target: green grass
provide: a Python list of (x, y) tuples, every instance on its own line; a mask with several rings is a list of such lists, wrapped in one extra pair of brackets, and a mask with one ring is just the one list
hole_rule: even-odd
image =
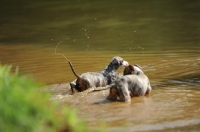
[(81, 132), (85, 132), (90, 131), (86, 125), (81, 121), (77, 118), (75, 110), (67, 107), (61, 110), (57, 109), (57, 103), (49, 100), (51, 96), (47, 93), (43, 92), (39, 92), (40, 84), (33, 81), (30, 77), (26, 76), (18, 76), (17, 69), (15, 74), (10, 74), (11, 66), (4, 66), (0, 65), (0, 132), (47, 132), (66, 131)]

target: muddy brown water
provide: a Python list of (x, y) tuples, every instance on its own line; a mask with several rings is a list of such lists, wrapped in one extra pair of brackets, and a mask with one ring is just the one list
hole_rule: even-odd
[[(200, 38), (199, 25), (200, 21), (199, 12), (199, 1), (161, 1), (154, 0), (150, 1), (130, 1), (122, 2), (110, 0), (111, 1), (48, 1), (20, 2), (3, 0), (0, 5), (0, 60), (1, 64), (13, 64), (13, 72), (18, 65), (20, 73), (30, 74), (38, 81), (42, 82), (46, 85), (42, 88), (53, 95), (49, 100), (57, 100), (60, 104), (60, 108), (69, 107), (78, 108), (78, 116), (84, 120), (91, 128), (96, 129), (101, 126), (105, 126), (107, 131), (200, 131)], [(139, 64), (145, 73), (149, 78), (153, 89), (150, 97), (136, 97), (132, 98), (131, 103), (111, 102), (106, 100), (109, 90), (91, 93), (84, 92), (73, 95), (69, 95), (69, 83), (75, 79), (65, 58), (57, 54), (62, 54), (72, 61), (76, 71), (79, 74), (90, 71), (99, 71), (105, 68), (113, 56), (120, 56), (126, 60), (131, 64)], [(122, 74), (123, 68), (119, 68), (118, 75)]]

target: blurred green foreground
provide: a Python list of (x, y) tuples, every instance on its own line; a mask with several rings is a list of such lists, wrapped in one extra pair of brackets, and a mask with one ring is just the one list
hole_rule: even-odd
[(0, 65), (0, 131), (3, 132), (34, 132), (32, 131), (39, 132), (44, 132), (42, 131), (49, 132), (60, 131), (65, 132), (72, 131), (79, 132), (84, 131), (89, 131), (85, 124), (78, 119), (74, 110), (67, 108), (60, 110), (56, 109), (56, 104), (58, 103), (50, 101), (50, 97), (47, 93), (43, 92), (39, 92), (38, 88), (40, 87), (40, 84), (36, 83), (30, 78), (26, 76), (18, 76), (17, 69), (15, 74), (10, 74), (11, 66), (4, 66)]

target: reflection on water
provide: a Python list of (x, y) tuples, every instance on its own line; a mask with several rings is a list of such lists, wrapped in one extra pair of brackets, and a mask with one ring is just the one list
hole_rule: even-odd
[[(143, 131), (147, 130), (152, 131), (167, 131), (171, 130), (190, 131), (198, 131), (200, 128), (200, 110), (199, 106), (200, 98), (200, 59), (199, 55), (200, 51), (199, 12), (200, 1), (180, 1), (176, 0), (160, 1), (156, 0), (146, 1), (135, 1), (117, 2), (113, 0), (91, 1), (72, 0), (66, 1), (36, 1), (30, 2), (9, 0), (11, 1), (2, 0), (0, 6), (0, 62), (3, 64), (12, 64), (14, 68), (18, 65), (21, 72), (31, 74), (34, 78), (49, 85), (42, 89), (52, 93), (52, 100), (59, 100), (60, 104), (60, 108), (67, 106), (79, 108), (78, 114), (93, 128), (97, 128), (103, 121), (107, 127), (107, 131)], [(105, 99), (108, 95), (108, 91), (104, 91), (86, 94), (87, 92), (70, 95), (69, 87), (68, 83), (75, 79), (67, 62), (63, 56), (57, 55), (63, 53), (67, 58), (71, 60), (78, 74), (90, 71), (99, 71), (105, 68), (113, 56), (120, 56), (126, 60), (131, 64), (139, 64), (143, 69), (149, 78), (153, 89), (150, 97), (135, 97), (130, 104), (115, 102), (110, 102)], [(118, 73), (122, 74), (123, 68), (119, 68)], [(57, 54), (55, 54), (55, 47), (57, 46)]]

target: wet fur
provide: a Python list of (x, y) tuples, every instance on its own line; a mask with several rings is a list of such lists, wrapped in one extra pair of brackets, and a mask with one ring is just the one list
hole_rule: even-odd
[(105, 69), (99, 72), (91, 72), (83, 73), (81, 76), (77, 75), (70, 61), (68, 61), (72, 70), (72, 71), (77, 78), (75, 81), (70, 83), (70, 85), (73, 93), (75, 88), (78, 92), (81, 92), (89, 88), (94, 87), (100, 87), (105, 86), (110, 84), (115, 80), (117, 76), (116, 75), (116, 71), (120, 66), (124, 65), (128, 66), (128, 62), (124, 61), (121, 57), (114, 57), (109, 64)]
[(138, 96), (150, 95), (151, 89), (150, 83), (148, 78), (143, 72), (141, 69), (141, 67), (137, 65), (130, 65), (124, 69), (124, 76), (121, 77), (117, 79), (111, 84), (106, 86), (107, 87), (100, 88), (97, 90), (104, 90), (110, 88), (110, 92), (107, 98), (109, 100), (117, 100), (119, 97), (119, 101), (127, 102), (131, 101), (131, 97)]
[(150, 95), (151, 89), (151, 88), (148, 77), (143, 73), (142, 73), (138, 75), (127, 75), (120, 78), (114, 81), (115, 82), (110, 85), (110, 92), (107, 98), (109, 100), (117, 100), (117, 97), (119, 97), (119, 101), (127, 102), (131, 101), (131, 97), (139, 96)]

